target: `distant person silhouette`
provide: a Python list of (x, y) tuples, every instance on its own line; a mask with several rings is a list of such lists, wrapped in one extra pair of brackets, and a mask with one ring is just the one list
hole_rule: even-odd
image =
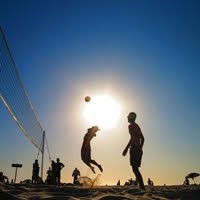
[(56, 176), (55, 178), (56, 170), (56, 162), (53, 160), (52, 159), (51, 166), (51, 172), (52, 170), (51, 179), (51, 183), (54, 184), (56, 183)]
[(129, 181), (129, 185), (134, 185), (134, 180), (132, 178), (127, 181)]
[(153, 186), (155, 184), (153, 182), (149, 177), (147, 182), (148, 186)]
[(61, 175), (61, 171), (63, 167), (64, 169), (65, 165), (62, 163), (61, 163), (59, 158), (57, 158), (57, 162), (55, 164), (55, 179), (57, 184), (58, 184), (62, 183), (60, 181)]
[(101, 165), (98, 164), (95, 160), (91, 159), (91, 147), (90, 143), (94, 136), (95, 138), (96, 136), (96, 132), (101, 129), (99, 129), (98, 126), (94, 126), (90, 128), (89, 128), (87, 132), (84, 137), (82, 146), (81, 151), (81, 157), (83, 162), (90, 167), (90, 168), (93, 172), (94, 174), (95, 172), (94, 167), (90, 164), (96, 165), (102, 173), (103, 170), (101, 166)]
[(37, 158), (33, 164), (32, 177), (32, 183), (34, 184), (38, 183), (39, 173), (39, 164)]
[(4, 180), (3, 172), (0, 172), (0, 182), (6, 183), (5, 182), (5, 178)]
[(80, 177), (80, 171), (76, 168), (75, 168), (72, 174), (73, 180), (73, 184), (79, 184), (78, 177), (79, 175)]
[(185, 181), (184, 181), (183, 185), (190, 185), (189, 180), (189, 179), (185, 177)]
[(130, 123), (128, 127), (129, 129), (130, 137), (131, 137), (127, 145), (122, 154), (124, 156), (126, 156), (127, 153), (129, 148), (130, 148), (130, 164), (138, 182), (141, 189), (145, 189), (145, 188), (142, 176), (139, 170), (141, 163), (143, 152), (142, 148), (143, 148), (144, 141), (144, 137), (138, 124), (134, 122), (137, 116), (136, 113), (132, 112), (128, 114), (128, 122)]
[(47, 171), (47, 177), (45, 181), (46, 184), (52, 184), (52, 171), (50, 166), (49, 169)]
[(5, 176), (4, 176), (3, 172), (0, 172), (0, 181), (1, 183), (5, 183), (6, 181), (5, 180), (9, 181), (7, 180), (9, 179)]

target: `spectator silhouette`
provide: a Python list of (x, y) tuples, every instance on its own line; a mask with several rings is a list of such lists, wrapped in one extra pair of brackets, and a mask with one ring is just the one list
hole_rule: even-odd
[(74, 185), (79, 184), (78, 177), (79, 175), (80, 177), (80, 171), (76, 168), (75, 168), (72, 174), (73, 180), (73, 184), (76, 184)]
[(132, 178), (130, 179), (127, 181), (126, 181), (124, 185), (138, 185), (138, 184), (137, 180), (133, 180)]
[(50, 166), (47, 172), (47, 177), (45, 182), (47, 183), (45, 184), (52, 184), (52, 171)]
[(127, 145), (122, 154), (125, 157), (130, 147), (130, 164), (138, 182), (141, 189), (145, 189), (145, 188), (142, 176), (139, 170), (141, 163), (143, 151), (142, 150), (144, 142), (144, 137), (138, 124), (136, 123), (135, 122), (136, 116), (137, 118), (136, 113), (132, 112), (128, 114), (128, 122), (130, 123), (128, 127), (129, 129), (130, 137), (131, 137)]
[(132, 178), (130, 179), (129, 180), (129, 185), (134, 185), (135, 183), (135, 182)]
[(103, 170), (101, 166), (101, 165), (98, 164), (95, 160), (91, 159), (91, 147), (90, 143), (94, 136), (95, 138), (96, 136), (96, 134), (98, 130), (101, 130), (97, 127), (99, 126), (94, 126), (90, 128), (89, 128), (87, 132), (84, 137), (82, 146), (81, 151), (81, 156), (82, 160), (86, 165), (90, 167), (90, 168), (93, 172), (94, 174), (95, 172), (94, 167), (90, 164), (96, 165), (102, 173)]
[(61, 163), (59, 158), (57, 158), (57, 162), (55, 164), (55, 180), (57, 184), (58, 184), (62, 183), (60, 182), (61, 176), (61, 172), (62, 168), (64, 168), (65, 167), (63, 163)]
[(2, 173), (4, 172), (0, 172), (0, 181), (1, 183), (5, 183), (6, 181), (5, 180), (9, 181), (8, 180), (8, 178)]
[(33, 184), (37, 184), (38, 183), (39, 175), (39, 164), (37, 158), (33, 164), (32, 177), (32, 182)]
[(149, 177), (147, 182), (148, 186), (153, 186), (155, 184), (153, 182)]
[(185, 177), (185, 181), (184, 181), (183, 185), (190, 185), (189, 180), (189, 179)]
[(56, 162), (53, 160), (52, 159), (51, 165), (51, 169), (52, 173), (51, 174), (51, 183), (54, 184), (56, 183)]

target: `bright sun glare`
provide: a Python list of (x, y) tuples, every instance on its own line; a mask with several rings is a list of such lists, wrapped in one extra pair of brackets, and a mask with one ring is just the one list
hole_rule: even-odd
[(113, 100), (110, 96), (106, 95), (104, 95), (100, 96), (92, 97), (90, 102), (86, 103), (85, 102), (85, 107), (83, 113), (84, 118), (88, 121), (90, 127), (91, 126), (95, 125), (99, 126), (100, 129), (109, 128), (114, 128), (117, 126), (119, 118), (120, 118), (121, 110), (120, 105)]

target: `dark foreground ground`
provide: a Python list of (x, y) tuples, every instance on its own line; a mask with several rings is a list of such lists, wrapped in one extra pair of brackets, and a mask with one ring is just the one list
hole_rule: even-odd
[(77, 199), (86, 200), (90, 199), (95, 200), (118, 200), (123, 199), (146, 200), (200, 200), (200, 185), (184, 186), (159, 186), (149, 187), (145, 190), (141, 190), (136, 187), (130, 186), (98, 186), (91, 188), (82, 187), (74, 186), (54, 186), (42, 185), (20, 184), (10, 185), (0, 184), (0, 200), (69, 200), (67, 199), (74, 200), (79, 200)]

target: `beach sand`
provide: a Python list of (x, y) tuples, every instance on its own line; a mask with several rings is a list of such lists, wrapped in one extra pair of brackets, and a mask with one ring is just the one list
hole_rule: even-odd
[(8, 185), (0, 183), (0, 200), (68, 200), (66, 199), (73, 200), (79, 200), (77, 199), (85, 200), (89, 199), (98, 200), (110, 200), (131, 199), (138, 200), (142, 199), (147, 200), (164, 200), (168, 199), (179, 200), (200, 200), (200, 185), (182, 186), (160, 186), (146, 187), (146, 190), (141, 190), (136, 186), (96, 186), (92, 188), (88, 188), (80, 186), (71, 186), (63, 185), (65, 186), (42, 185), (20, 184), (8, 184)]

